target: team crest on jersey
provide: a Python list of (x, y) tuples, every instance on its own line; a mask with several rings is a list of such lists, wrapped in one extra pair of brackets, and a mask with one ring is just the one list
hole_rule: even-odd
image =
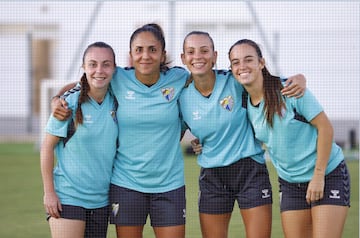
[(164, 88), (162, 89), (161, 90), (161, 91), (164, 97), (167, 101), (171, 101), (173, 99), (174, 95), (174, 88)]
[(228, 96), (226, 97), (220, 101), (220, 105), (225, 109), (229, 111), (231, 111), (232, 110), (234, 105), (234, 101), (232, 97), (233, 96)]

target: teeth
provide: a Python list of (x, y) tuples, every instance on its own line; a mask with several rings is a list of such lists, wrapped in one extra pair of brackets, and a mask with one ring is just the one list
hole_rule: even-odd
[(202, 67), (206, 64), (202, 63), (195, 63), (194, 62), (193, 67), (198, 68)]

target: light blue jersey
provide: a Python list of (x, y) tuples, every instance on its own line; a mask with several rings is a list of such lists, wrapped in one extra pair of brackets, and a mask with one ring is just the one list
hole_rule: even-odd
[[(60, 140), (55, 149), (55, 154), (57, 159), (57, 163), (53, 173), (56, 192), (62, 204), (77, 206), (83, 207), (89, 209), (99, 208), (108, 205), (108, 196), (113, 164), (116, 152), (116, 140), (118, 136), (118, 131), (117, 124), (111, 113), (114, 109), (114, 97), (108, 92), (103, 102), (99, 104), (91, 98), (86, 102), (81, 105), (83, 116), (83, 124), (78, 125), (74, 134), (64, 145), (64, 141)], [(53, 135), (64, 138), (67, 137), (67, 130), (70, 122), (75, 116), (79, 94), (79, 90), (66, 97), (69, 107), (73, 113), (72, 118), (66, 121), (59, 121), (51, 115), (46, 128), (46, 132)]]
[(242, 108), (242, 96), (243, 88), (232, 76), (231, 71), (215, 71), (216, 77), (214, 88), (209, 98), (203, 96), (194, 86), (193, 82), (184, 90), (180, 98), (180, 103), (183, 119), (189, 128), (192, 134), (199, 139), (202, 146), (202, 152), (198, 157), (198, 162), (201, 167), (207, 168), (211, 168), (227, 166), (234, 163), (242, 158), (250, 157), (260, 163), (265, 163), (263, 151), (259, 142), (255, 140), (251, 126), (247, 118), (246, 109)]
[(184, 163), (180, 144), (181, 128), (179, 113), (178, 99), (183, 88), (188, 75), (187, 71), (182, 68), (172, 68), (165, 72), (160, 74), (160, 78), (157, 83), (149, 87), (145, 85), (136, 79), (134, 69), (128, 68), (123, 69), (118, 67), (111, 84), (115, 95), (119, 103), (118, 113), (120, 145), (118, 149), (111, 182), (115, 185), (146, 193), (158, 193), (170, 191), (178, 188), (184, 185)]
[[(314, 119), (323, 109), (311, 92), (306, 90), (304, 96), (298, 99), (294, 98), (285, 98), (286, 106), (286, 112), (284, 109), (282, 117), (275, 116), (274, 119), (273, 129), (267, 123), (263, 113), (264, 103), (262, 100), (258, 107), (252, 106), (249, 97), (247, 105), (249, 119), (254, 127), (255, 134), (256, 138), (263, 142), (267, 146), (270, 157), (280, 177), (290, 183), (299, 183), (311, 181), (317, 157), (317, 129), (310, 124), (294, 118), (295, 114), (294, 110), (308, 121)], [(326, 174), (330, 173), (344, 158), (341, 148), (333, 142), (331, 153), (326, 171)]]

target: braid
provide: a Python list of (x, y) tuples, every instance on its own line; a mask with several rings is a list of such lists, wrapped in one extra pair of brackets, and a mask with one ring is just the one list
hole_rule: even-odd
[(88, 101), (89, 97), (88, 98), (88, 93), (90, 89), (89, 85), (87, 81), (86, 74), (84, 73), (80, 81), (81, 86), (80, 95), (78, 101), (78, 103), (75, 118), (75, 126), (76, 128), (78, 124), (82, 124), (83, 122), (83, 116), (81, 106), (81, 104), (87, 101)]

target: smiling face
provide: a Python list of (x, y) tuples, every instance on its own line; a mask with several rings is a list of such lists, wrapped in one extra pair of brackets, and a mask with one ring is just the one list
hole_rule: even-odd
[(265, 66), (265, 62), (263, 58), (259, 58), (255, 48), (248, 44), (244, 43), (240, 44), (234, 46), (229, 53), (229, 57), (231, 65), (231, 69), (233, 74), (237, 81), (245, 86), (250, 85), (259, 80), (262, 80), (263, 76), (262, 75), (262, 70)]
[(165, 62), (165, 52), (159, 40), (155, 37), (153, 33), (144, 31), (138, 34), (131, 43), (130, 56), (132, 64), (135, 69), (135, 73), (137, 78), (144, 83), (155, 83), (158, 79), (160, 75), (160, 64)]
[(181, 57), (183, 64), (187, 66), (188, 70), (190, 71), (193, 76), (204, 75), (212, 71), (212, 69), (216, 62), (217, 56), (217, 52), (213, 50), (215, 49), (211, 40), (207, 35), (201, 34), (194, 34), (187, 36), (184, 42), (183, 51)]
[(102, 47), (90, 47), (84, 57), (83, 68), (85, 72), (88, 83), (90, 87), (91, 91), (102, 89), (107, 89), (110, 82), (115, 69), (115, 60), (114, 55), (111, 49)]

